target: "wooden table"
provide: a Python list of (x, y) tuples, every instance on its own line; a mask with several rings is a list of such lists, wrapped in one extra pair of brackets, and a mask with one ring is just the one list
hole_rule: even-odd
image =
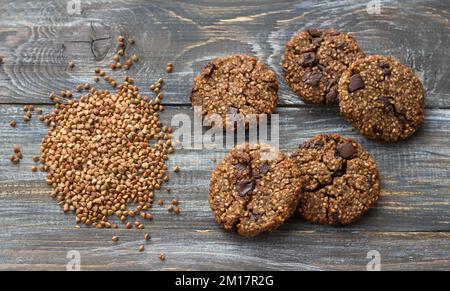
[[(68, 14), (65, 1), (45, 1), (3, 0), (0, 9), (0, 55), (6, 56), (0, 70), (0, 270), (65, 270), (70, 250), (81, 252), (81, 270), (366, 270), (368, 252), (374, 250), (380, 253), (382, 270), (450, 270), (450, 3), (446, 1), (382, 1), (380, 15), (366, 9), (367, 1), (262, 1), (138, 1), (81, 1), (81, 14)], [(40, 153), (40, 143), (48, 129), (34, 117), (28, 125), (21, 122), (24, 104), (33, 104), (48, 111), (52, 108), (47, 95), (62, 88), (74, 90), (76, 84), (92, 81), (93, 69), (98, 66), (106, 67), (111, 63), (118, 35), (136, 36), (137, 43), (132, 49), (141, 59), (128, 73), (134, 77), (144, 94), (150, 94), (148, 86), (161, 76), (165, 78), (166, 108), (161, 119), (168, 124), (175, 113), (192, 114), (189, 98), (193, 78), (208, 59), (229, 54), (244, 53), (257, 56), (281, 76), (280, 59), (285, 43), (296, 31), (315, 26), (341, 29), (354, 35), (367, 53), (392, 55), (413, 68), (423, 81), (426, 91), (426, 120), (422, 128), (409, 140), (393, 144), (379, 144), (364, 139), (341, 118), (336, 107), (316, 107), (302, 103), (283, 82), (279, 93), (280, 143), (284, 151), (291, 152), (304, 140), (318, 133), (336, 132), (354, 138), (363, 144), (376, 158), (382, 178), (382, 196), (377, 206), (355, 224), (339, 228), (311, 224), (295, 217), (273, 233), (250, 239), (223, 232), (213, 220), (207, 200), (210, 173), (215, 166), (212, 157), (220, 161), (226, 151), (180, 150), (170, 157), (169, 166), (181, 165), (181, 172), (167, 185), (173, 192), (159, 191), (155, 195), (168, 201), (174, 197), (181, 201), (181, 216), (170, 215), (164, 208), (155, 207), (155, 220), (145, 226), (152, 236), (143, 253), (138, 252), (144, 230), (100, 230), (89, 228), (75, 229), (73, 214), (65, 214), (50, 196), (51, 188), (45, 184), (45, 173), (31, 173), (32, 156)], [(24, 159), (18, 167), (7, 161), (15, 143), (23, 147)], [(165, 73), (164, 68), (169, 61), (175, 64), (174, 74)], [(167, 261), (159, 262), (159, 252), (166, 253)], [(16, 128), (9, 127), (12, 118), (19, 120)], [(111, 242), (112, 235), (120, 235), (120, 243)], [(67, 67), (70, 60), (74, 60), (77, 66), (72, 70)], [(121, 71), (112, 76), (124, 76)], [(108, 88), (103, 82), (98, 87)]]

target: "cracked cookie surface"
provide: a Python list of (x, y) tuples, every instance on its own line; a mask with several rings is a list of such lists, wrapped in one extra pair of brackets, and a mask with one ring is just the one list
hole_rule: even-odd
[(216, 221), (228, 231), (236, 231), (241, 235), (251, 237), (267, 231), (274, 230), (288, 218), (296, 209), (299, 199), (299, 192), (301, 188), (300, 180), (293, 163), (277, 150), (267, 145), (255, 145), (245, 144), (231, 150), (213, 172), (210, 179), (209, 202)]
[(212, 60), (204, 66), (199, 75), (195, 77), (191, 97), (192, 106), (202, 106), (201, 114), (203, 119), (206, 115), (216, 114), (220, 115), (225, 125), (227, 115), (233, 116), (237, 114), (245, 118), (249, 114), (271, 114), (275, 108), (277, 101), (277, 95), (279, 84), (275, 73), (257, 59), (257, 58), (244, 55), (233, 55)]
[(367, 138), (378, 141), (393, 142), (404, 139), (410, 136), (420, 127), (424, 119), (424, 91), (421, 83), (410, 68), (403, 65), (393, 58), (385, 56), (371, 56), (358, 60), (345, 71), (339, 83), (340, 113), (346, 119)]
[(364, 57), (364, 54), (353, 37), (345, 33), (332, 29), (326, 30), (310, 29), (296, 34), (287, 44), (281, 62), (286, 82), (298, 96), (308, 103), (321, 104), (333, 104), (338, 102), (338, 83), (342, 73), (352, 63), (357, 59)]
[(380, 191), (380, 181), (375, 161), (361, 145), (352, 139), (346, 138), (336, 134), (319, 135), (300, 145), (297, 151), (292, 154), (290, 158), (295, 164), (300, 173), (302, 190), (298, 207), (298, 211), (302, 217), (309, 221), (323, 224), (336, 225), (343, 225), (351, 223), (360, 217), (377, 201)]

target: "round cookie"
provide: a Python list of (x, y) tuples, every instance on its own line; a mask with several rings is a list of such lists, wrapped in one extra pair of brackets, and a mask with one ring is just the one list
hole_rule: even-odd
[(287, 44), (282, 59), (282, 64), (285, 80), (295, 93), (308, 103), (321, 104), (333, 104), (338, 102), (338, 93), (337, 86), (342, 73), (352, 63), (357, 59), (364, 57), (364, 54), (353, 37), (345, 33), (333, 29), (327, 30), (310, 29), (296, 34)]
[(420, 127), (424, 119), (424, 91), (421, 83), (411, 70), (391, 57), (374, 55), (358, 60), (344, 72), (339, 83), (339, 103), (341, 115), (345, 118), (359, 131), (367, 138), (378, 141), (393, 142), (404, 139), (410, 136)]
[[(191, 100), (193, 107), (202, 106), (201, 114), (203, 119), (209, 115), (216, 114), (220, 115), (224, 125), (226, 125), (227, 115), (238, 121), (250, 114), (271, 114), (276, 106), (277, 100), (277, 93), (279, 85), (276, 74), (256, 58), (245, 55), (233, 55), (212, 60), (204, 66), (199, 75), (195, 78), (191, 96)], [(234, 124), (230, 119), (230, 123)]]
[(295, 164), (301, 175), (302, 191), (298, 208), (299, 213), (308, 221), (332, 225), (345, 225), (353, 222), (363, 215), (378, 199), (380, 191), (380, 181), (375, 161), (361, 145), (352, 139), (344, 138), (337, 134), (319, 135), (300, 145), (297, 151), (292, 154), (290, 158)]
[(299, 194), (301, 187), (300, 180), (293, 163), (277, 150), (267, 145), (251, 145), (247, 143), (241, 146), (233, 148), (216, 168), (210, 178), (209, 203), (216, 221), (228, 231), (236, 231), (241, 235), (249, 237), (257, 235), (263, 232), (274, 230), (295, 212), (299, 199)]

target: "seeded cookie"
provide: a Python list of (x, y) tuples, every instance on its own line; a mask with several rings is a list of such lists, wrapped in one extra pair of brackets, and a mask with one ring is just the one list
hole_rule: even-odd
[(301, 175), (302, 191), (298, 208), (299, 213), (308, 221), (332, 225), (343, 225), (348, 224), (356, 220), (361, 216), (377, 201), (380, 191), (380, 182), (375, 161), (361, 145), (352, 139), (345, 138), (335, 134), (329, 135), (319, 135), (300, 145), (297, 151), (292, 154), (290, 158), (295, 164)]
[(227, 115), (234, 119), (236, 115), (243, 118), (250, 114), (271, 114), (276, 106), (277, 100), (277, 93), (279, 85), (276, 74), (256, 58), (245, 55), (233, 55), (212, 60), (204, 66), (199, 75), (195, 77), (191, 97), (193, 107), (202, 106), (201, 114), (203, 118), (209, 115), (216, 114), (220, 115), (225, 124)]
[(296, 94), (300, 96), (305, 102), (317, 104), (332, 104), (338, 102), (338, 92), (337, 88), (339, 79), (343, 71), (347, 69), (349, 65), (359, 58), (364, 57), (364, 54), (353, 37), (345, 33), (333, 29), (327, 30), (309, 29), (309, 30), (301, 32), (296, 35), (287, 43), (284, 54), (282, 58), (282, 65), (286, 82)]
[(411, 70), (391, 57), (381, 56), (370, 56), (363, 59), (358, 60), (345, 71), (339, 84), (340, 112), (349, 122), (367, 138), (378, 141), (394, 142), (409, 137), (420, 127), (424, 119), (424, 91), (421, 83)]
[(266, 145), (255, 145), (245, 144), (231, 150), (230, 152), (217, 167), (212, 174), (210, 182), (209, 202), (217, 223), (229, 231), (237, 231), (240, 235), (251, 237), (267, 231), (274, 230), (288, 218), (295, 210), (299, 201), (300, 181), (292, 162), (274, 148)]

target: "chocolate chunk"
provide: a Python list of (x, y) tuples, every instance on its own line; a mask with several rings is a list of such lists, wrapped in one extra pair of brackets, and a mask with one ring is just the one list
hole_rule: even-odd
[(322, 36), (322, 31), (321, 31), (318, 29), (308, 29), (307, 32), (313, 37), (318, 37)]
[(303, 59), (302, 66), (305, 67), (309, 67), (313, 66), (316, 62), (316, 56), (314, 52), (308, 52), (303, 55)]
[(342, 143), (336, 146), (336, 149), (339, 155), (340, 156), (345, 159), (348, 159), (352, 157), (356, 154), (356, 149), (353, 145), (352, 143), (348, 142), (346, 143)]
[(392, 112), (395, 112), (395, 107), (393, 103), (393, 98), (389, 96), (381, 96), (377, 98), (379, 99), (377, 100), (381, 101), (386, 109)]
[(330, 31), (329, 29), (329, 34), (333, 36), (336, 36), (340, 34), (340, 31), (336, 29), (331, 29)]
[(360, 75), (358, 74), (354, 74), (354, 75), (350, 77), (349, 81), (348, 92), (351, 93), (357, 90), (362, 89), (365, 87), (364, 83)]
[(336, 86), (334, 86), (327, 92), (325, 96), (326, 102), (327, 104), (334, 103), (337, 101), (338, 97), (338, 91)]
[(210, 77), (217, 68), (217, 66), (216, 65), (212, 63), (208, 63), (204, 68), (202, 71), (202, 76), (205, 77)]
[(319, 85), (320, 81), (322, 77), (322, 73), (317, 71), (312, 72), (308, 73), (304, 76), (304, 77), (303, 81), (308, 85), (312, 86), (316, 86)]
[(333, 174), (334, 177), (339, 177), (343, 176), (346, 172), (347, 168), (347, 160), (343, 159), (340, 163), (338, 167), (334, 173)]
[(250, 217), (250, 220), (253, 221), (257, 221), (262, 215), (261, 213), (252, 213)]
[(384, 76), (388, 76), (391, 75), (392, 70), (389, 63), (381, 61), (379, 64), (379, 67), (382, 69)]
[(259, 172), (264, 175), (265, 174), (270, 170), (270, 166), (267, 164), (265, 163), (259, 166)]
[(268, 83), (268, 88), (274, 91), (275, 92), (277, 92), (279, 88), (279, 86), (277, 82), (273, 81)]
[(378, 100), (384, 103), (392, 103), (393, 99), (392, 97), (383, 95), (384, 96), (380, 96), (379, 95)]
[(403, 126), (407, 125), (409, 123), (408, 119), (407, 119), (405, 114), (400, 112), (401, 113), (397, 112), (395, 114), (397, 119), (398, 119)]
[(341, 225), (340, 218), (339, 219), (339, 214), (335, 212), (332, 214), (333, 224), (336, 225)]
[(336, 47), (339, 49), (344, 49), (346, 47), (346, 43), (342, 41), (338, 43)]
[(312, 44), (316, 46), (319, 46), (323, 40), (323, 38), (321, 37), (316, 37), (312, 39)]
[(246, 165), (239, 163), (234, 166), (237, 171), (239, 172), (243, 172), (247, 167)]
[(324, 71), (325, 68), (326, 67), (321, 64), (318, 64), (317, 66), (321, 72)]
[(299, 146), (299, 148), (315, 149), (319, 149), (323, 147), (324, 145), (324, 143), (323, 142), (319, 140), (314, 140), (316, 141), (312, 142), (309, 140)]
[(326, 91), (330, 91), (330, 89), (336, 85), (336, 81), (333, 79), (329, 79), (327, 80)]
[(253, 190), (255, 185), (255, 181), (253, 180), (245, 180), (243, 181), (238, 181), (236, 184), (236, 189), (240, 196), (243, 197), (251, 194)]
[(373, 185), (373, 180), (372, 175), (369, 175), (367, 178), (368, 186), (369, 190)]

